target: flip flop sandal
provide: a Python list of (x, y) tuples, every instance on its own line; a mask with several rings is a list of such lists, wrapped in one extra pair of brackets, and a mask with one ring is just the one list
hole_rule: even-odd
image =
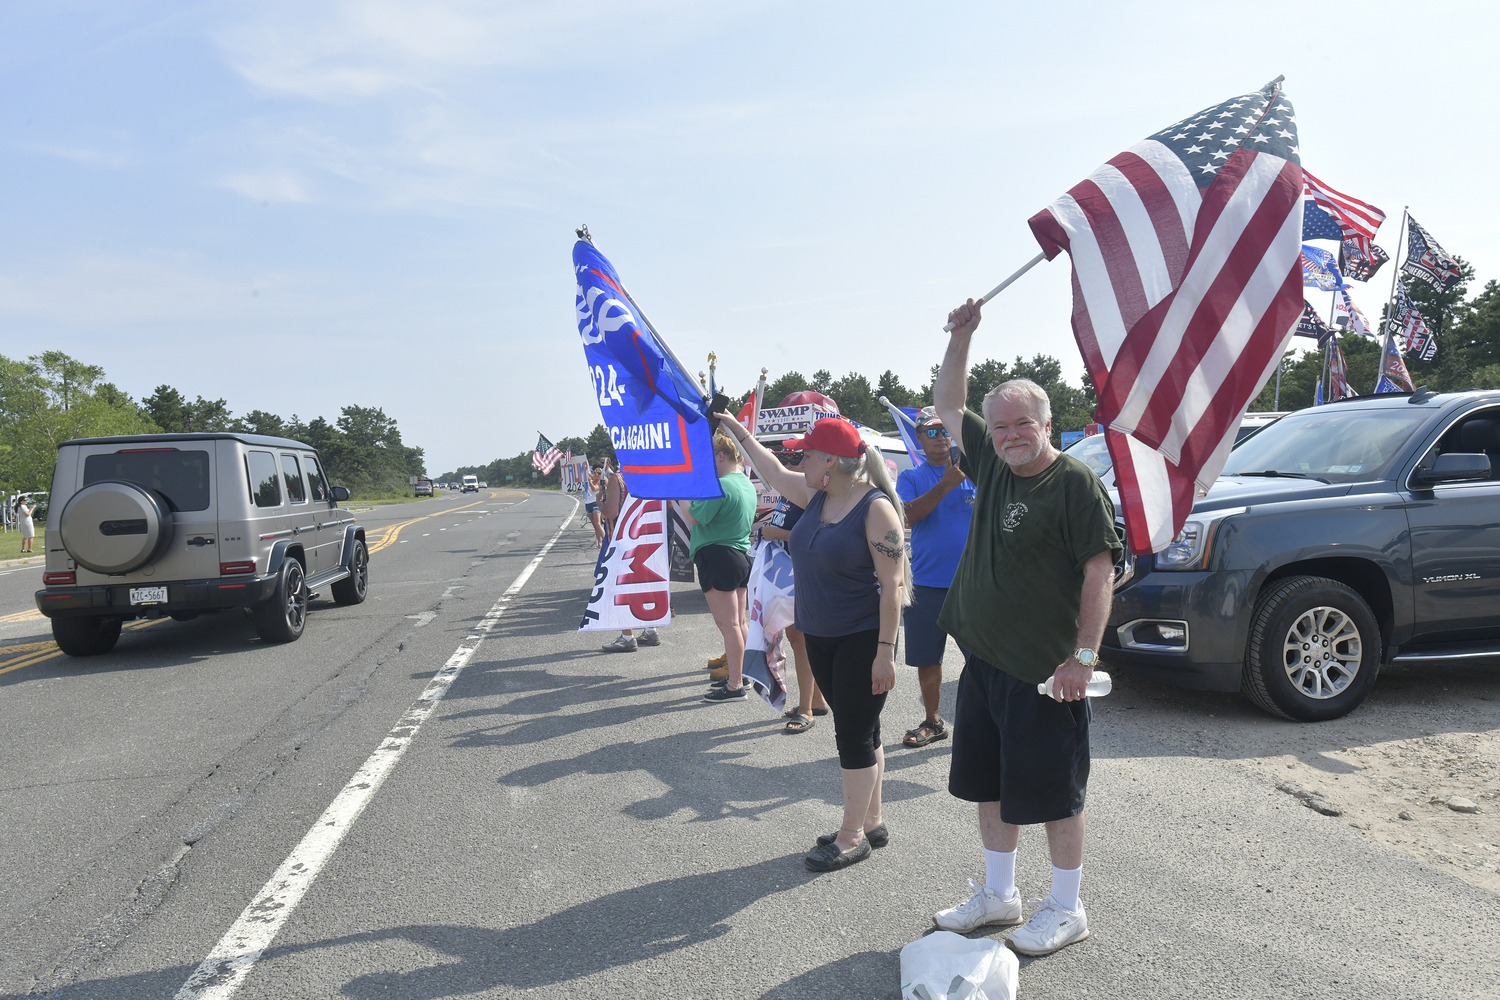
[(812, 709), (813, 715), (819, 717), (828, 715), (830, 712), (830, 708), (826, 707), (816, 707)]
[(815, 726), (815, 719), (795, 713), (791, 713), (790, 717), (784, 728), (785, 734), (803, 734)]
[(903, 739), (903, 745), (912, 748), (922, 747), (948, 736), (944, 723), (940, 720), (935, 723), (924, 722), (916, 728), (907, 732)]

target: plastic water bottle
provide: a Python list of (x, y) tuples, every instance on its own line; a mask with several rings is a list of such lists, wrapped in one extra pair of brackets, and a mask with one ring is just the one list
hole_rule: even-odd
[[(1090, 698), (1101, 697), (1109, 694), (1112, 689), (1112, 680), (1109, 674), (1103, 671), (1094, 671), (1086, 685), (1085, 696)], [(1056, 681), (1055, 674), (1047, 680), (1037, 685), (1038, 694), (1048, 697), (1053, 697), (1053, 688)]]

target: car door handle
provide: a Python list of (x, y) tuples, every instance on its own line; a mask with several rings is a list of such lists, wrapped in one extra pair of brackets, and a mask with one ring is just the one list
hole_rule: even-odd
[(190, 546), (199, 547), (207, 546), (215, 544), (215, 539), (201, 536), (196, 536), (189, 539), (186, 544)]

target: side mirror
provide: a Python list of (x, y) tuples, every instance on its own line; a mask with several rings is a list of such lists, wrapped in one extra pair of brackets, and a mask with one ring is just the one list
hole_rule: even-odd
[(350, 499), (350, 492), (347, 488), (340, 486), (332, 486), (330, 489), (330, 495), (334, 503), (345, 502)]
[(1412, 475), (1413, 487), (1424, 487), (1450, 482), (1482, 481), (1491, 478), (1491, 464), (1488, 455), (1481, 453), (1453, 453), (1440, 454), (1429, 469), (1418, 468)]

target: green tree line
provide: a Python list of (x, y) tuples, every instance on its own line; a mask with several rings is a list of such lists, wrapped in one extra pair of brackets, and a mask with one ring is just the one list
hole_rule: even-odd
[(49, 490), (58, 444), (72, 438), (146, 433), (219, 432), (257, 433), (291, 438), (313, 445), (321, 453), (331, 482), (348, 487), (357, 498), (366, 499), (407, 495), (409, 476), (423, 474), (423, 449), (404, 445), (396, 421), (374, 407), (345, 406), (332, 424), (321, 416), (304, 423), (295, 413), (288, 421), (260, 409), (235, 418), (224, 400), (187, 399), (176, 389), (164, 384), (139, 403), (105, 379), (104, 368), (76, 360), (61, 351), (47, 351), (23, 361), (0, 357), (0, 487), (11, 490)]

